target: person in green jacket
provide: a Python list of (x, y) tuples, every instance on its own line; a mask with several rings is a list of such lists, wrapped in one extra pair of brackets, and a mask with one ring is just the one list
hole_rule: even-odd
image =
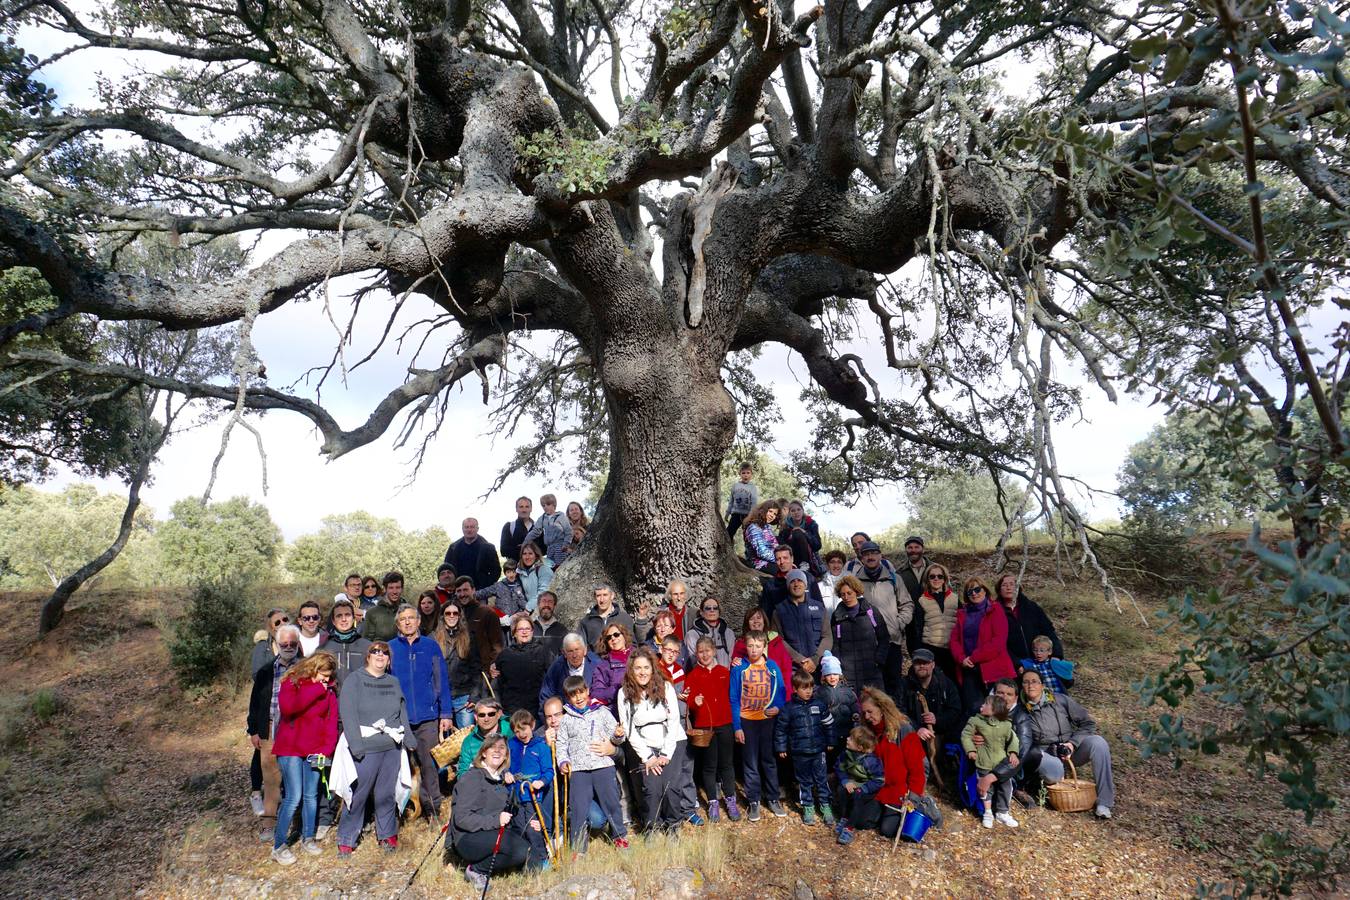
[(463, 739), (459, 760), (456, 767), (456, 776), (463, 775), (471, 766), (485, 738), (495, 732), (508, 739), (512, 736), (509, 721), (503, 718), (501, 705), (496, 699), (483, 699), (474, 706), (475, 728)]
[(371, 641), (392, 641), (398, 633), (396, 618), (404, 587), (404, 578), (400, 572), (390, 571), (383, 578), (384, 592), (378, 604), (366, 612), (362, 625), (362, 636)]
[[(977, 770), (980, 798), (984, 807), (982, 823), (984, 828), (992, 828), (995, 820), (1007, 827), (1017, 827), (1018, 823), (1009, 813), (1012, 790), (1012, 777), (1018, 764), (1019, 741), (1009, 716), (1009, 708), (1005, 699), (994, 693), (986, 698), (977, 715), (971, 717), (962, 732), (961, 744)], [(997, 792), (991, 805), (990, 788), (997, 782)], [(973, 740), (976, 733), (984, 739), (977, 747)]]

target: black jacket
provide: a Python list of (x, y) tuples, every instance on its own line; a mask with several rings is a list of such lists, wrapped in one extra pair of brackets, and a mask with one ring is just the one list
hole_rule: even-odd
[(499, 673), (498, 682), (498, 697), (507, 716), (519, 709), (524, 709), (539, 715), (539, 693), (551, 661), (547, 648), (536, 639), (527, 644), (509, 644), (496, 659)]
[(452, 543), (446, 551), (444, 562), (454, 567), (457, 574), (471, 578), (476, 589), (486, 588), (495, 583), (501, 576), (501, 569), (496, 548), (480, 534), (472, 544), (466, 543), (463, 538)]
[(831, 619), (829, 649), (839, 659), (843, 676), (849, 684), (859, 690), (866, 686), (882, 686), (881, 669), (889, 650), (890, 638), (883, 618), (864, 598), (860, 598), (857, 605), (852, 611), (841, 602), (834, 610)]
[[(914, 606), (914, 613), (909, 624), (906, 629), (906, 645), (911, 653), (921, 645), (922, 639), (923, 612), (918, 602), (926, 587), (914, 573), (906, 556), (896, 566), (900, 580), (908, 591)], [(926, 565), (932, 563), (924, 557)]]
[(813, 756), (825, 752), (833, 739), (833, 722), (827, 701), (817, 696), (806, 702), (794, 697), (784, 707), (776, 718), (774, 729), (774, 751), (780, 753), (787, 752), (794, 756)]
[(959, 689), (943, 672), (935, 667), (927, 689), (922, 688), (912, 674), (906, 675), (902, 682), (902, 694), (899, 705), (902, 710), (918, 728), (922, 724), (921, 709), (918, 698), (921, 694), (927, 702), (929, 710), (936, 718), (935, 730), (943, 743), (953, 742), (958, 739), (964, 719)]
[(457, 779), (452, 795), (450, 832), (452, 843), (457, 845), (462, 838), (468, 835), (485, 832), (490, 832), (494, 834), (498, 831), (500, 813), (509, 807), (512, 792), (511, 787), (500, 780), (490, 777), (482, 767), (472, 766)]
[(569, 631), (568, 627), (556, 618), (545, 627), (536, 617), (533, 621), (535, 630), (535, 641), (539, 643), (547, 650), (550, 663), (561, 654), (561, 645), (563, 639)]
[(1053, 643), (1052, 656), (1061, 659), (1065, 658), (1062, 644), (1053, 624), (1041, 606), (1020, 593), (1015, 614), (1007, 614), (1008, 626), (1007, 648), (1010, 657), (1015, 663), (1032, 657), (1031, 646), (1035, 638), (1042, 635), (1050, 638)]
[[(484, 694), (484, 685), (481, 678), (482, 667), (476, 638), (470, 630), (470, 644), (467, 658), (460, 658), (453, 645), (445, 655), (452, 694), (458, 704), (468, 698), (477, 699)], [(459, 627), (472, 627), (462, 625)]]
[[(256, 735), (265, 740), (271, 739), (271, 701), (274, 684), (275, 664), (271, 662), (257, 671), (254, 676), (250, 697), (247, 718), (247, 734), (251, 736)], [(298, 653), (292, 665), (303, 657)]]
[(524, 538), (529, 529), (518, 518), (507, 522), (503, 525), (499, 543), (500, 553), (503, 558), (519, 560), (520, 553)]

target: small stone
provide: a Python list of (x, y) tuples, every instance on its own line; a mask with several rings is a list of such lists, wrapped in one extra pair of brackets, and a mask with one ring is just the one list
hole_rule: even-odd
[(706, 888), (706, 880), (699, 870), (686, 867), (675, 867), (663, 871), (658, 880), (658, 887), (652, 896), (657, 900), (694, 900), (704, 895)]
[(636, 890), (627, 875), (622, 873), (610, 873), (602, 875), (587, 875), (570, 878), (560, 883), (539, 896), (538, 900), (636, 900)]
[(803, 880), (797, 878), (792, 895), (793, 900), (815, 900), (816, 895), (813, 889)]
[(938, 857), (937, 851), (930, 849), (925, 849), (923, 852), (923, 857), (925, 861), (930, 862), (936, 861)]

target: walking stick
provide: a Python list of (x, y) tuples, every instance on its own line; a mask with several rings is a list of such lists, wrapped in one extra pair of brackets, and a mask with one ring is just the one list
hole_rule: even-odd
[(555, 862), (554, 849), (550, 835), (544, 824), (541, 808), (530, 782), (525, 782), (526, 789), (533, 804), (543, 837), (545, 841), (547, 852), (550, 862)]
[(495, 699), (495, 692), (488, 677), (487, 673), (483, 672), (480, 672), (490, 696)]
[(563, 847), (565, 851), (571, 842), (570, 829), (570, 774), (570, 769), (564, 774), (563, 817)]
[[(418, 865), (410, 876), (397, 896), (401, 897), (408, 889), (412, 885), (420, 870), (442, 839), (446, 833), (449, 826), (448, 820), (440, 829), (439, 833)], [(500, 842), (500, 833), (498, 837), (498, 842)]]
[(553, 831), (552, 838), (555, 845), (561, 853), (562, 845), (559, 840), (561, 832), (558, 807), (558, 785), (556, 782), (557, 777), (556, 750), (554, 745), (550, 744), (550, 751), (554, 774), (555, 782), (551, 793), (553, 805)]
[[(489, 865), (482, 893), (479, 900), (485, 900), (487, 894), (505, 830), (510, 823), (509, 818), (507, 823), (501, 825), (497, 834), (492, 854), (490, 858)], [(504, 811), (511, 812), (515, 804), (514, 794)]]

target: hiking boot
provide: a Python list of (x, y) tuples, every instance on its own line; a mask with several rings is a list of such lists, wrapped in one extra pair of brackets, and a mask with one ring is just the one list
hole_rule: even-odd
[(842, 845), (850, 844), (854, 838), (854, 829), (845, 825), (841, 825), (838, 830), (837, 835), (837, 842)]
[(823, 822), (826, 826), (833, 826), (835, 822), (834, 814), (830, 805), (821, 803), (819, 807), (820, 814)]
[(273, 843), (275, 836), (275, 824), (271, 827), (265, 827), (259, 830), (258, 837), (261, 842), (268, 843)]
[(613, 841), (613, 845), (616, 849), (623, 850), (629, 849), (630, 845), (629, 841), (623, 837), (616, 837)]
[(713, 800), (709, 802), (708, 809), (708, 820), (716, 824), (720, 819), (720, 808), (718, 800)]
[(813, 826), (817, 823), (816, 810), (813, 805), (804, 805), (802, 815), (803, 824), (809, 826)]
[(310, 855), (315, 856), (322, 855), (323, 851), (315, 839), (310, 839), (301, 842), (301, 850)]
[(995, 821), (1006, 827), (1013, 828), (1017, 828), (1019, 825), (1018, 821), (1013, 818), (1009, 812), (1001, 812), (994, 815)]
[(1015, 790), (1013, 794), (1014, 800), (1024, 808), (1029, 809), (1036, 805), (1035, 799), (1026, 791), (1020, 788)]
[(766, 804), (771, 814), (776, 817), (786, 817), (787, 814), (781, 803), (775, 799), (770, 799)]
[(331, 830), (332, 826), (326, 825), (320, 825), (316, 827), (316, 831), (313, 840), (317, 842), (322, 842), (327, 837)]
[(1100, 805), (1098, 805), (1095, 810), (1096, 817), (1103, 819), (1112, 819), (1112, 812), (1110, 808)]
[(337, 849), (337, 855), (340, 860), (348, 860), (351, 858), (354, 848), (347, 845), (339, 845)]
[(686, 821), (693, 826), (700, 827), (705, 825), (705, 820), (695, 811), (689, 815)]
[(465, 880), (472, 885), (474, 891), (481, 894), (486, 889), (488, 881), (487, 876), (478, 872), (471, 866), (465, 868), (464, 876)]
[(740, 822), (741, 816), (735, 797), (723, 798), (726, 809), (728, 819), (732, 822)]
[(286, 866), (293, 865), (297, 860), (291, 850), (287, 846), (283, 845), (273, 849), (270, 855), (271, 859), (276, 862)]
[(259, 817), (263, 816), (264, 812), (264, 802), (261, 792), (251, 792), (249, 800), (251, 809), (254, 816)]
[(398, 846), (398, 839), (396, 835), (379, 841), (381, 848), (385, 853), (389, 854), (396, 853)]
[(756, 822), (760, 821), (760, 803), (756, 801), (752, 801), (748, 803), (748, 820), (751, 822)]

